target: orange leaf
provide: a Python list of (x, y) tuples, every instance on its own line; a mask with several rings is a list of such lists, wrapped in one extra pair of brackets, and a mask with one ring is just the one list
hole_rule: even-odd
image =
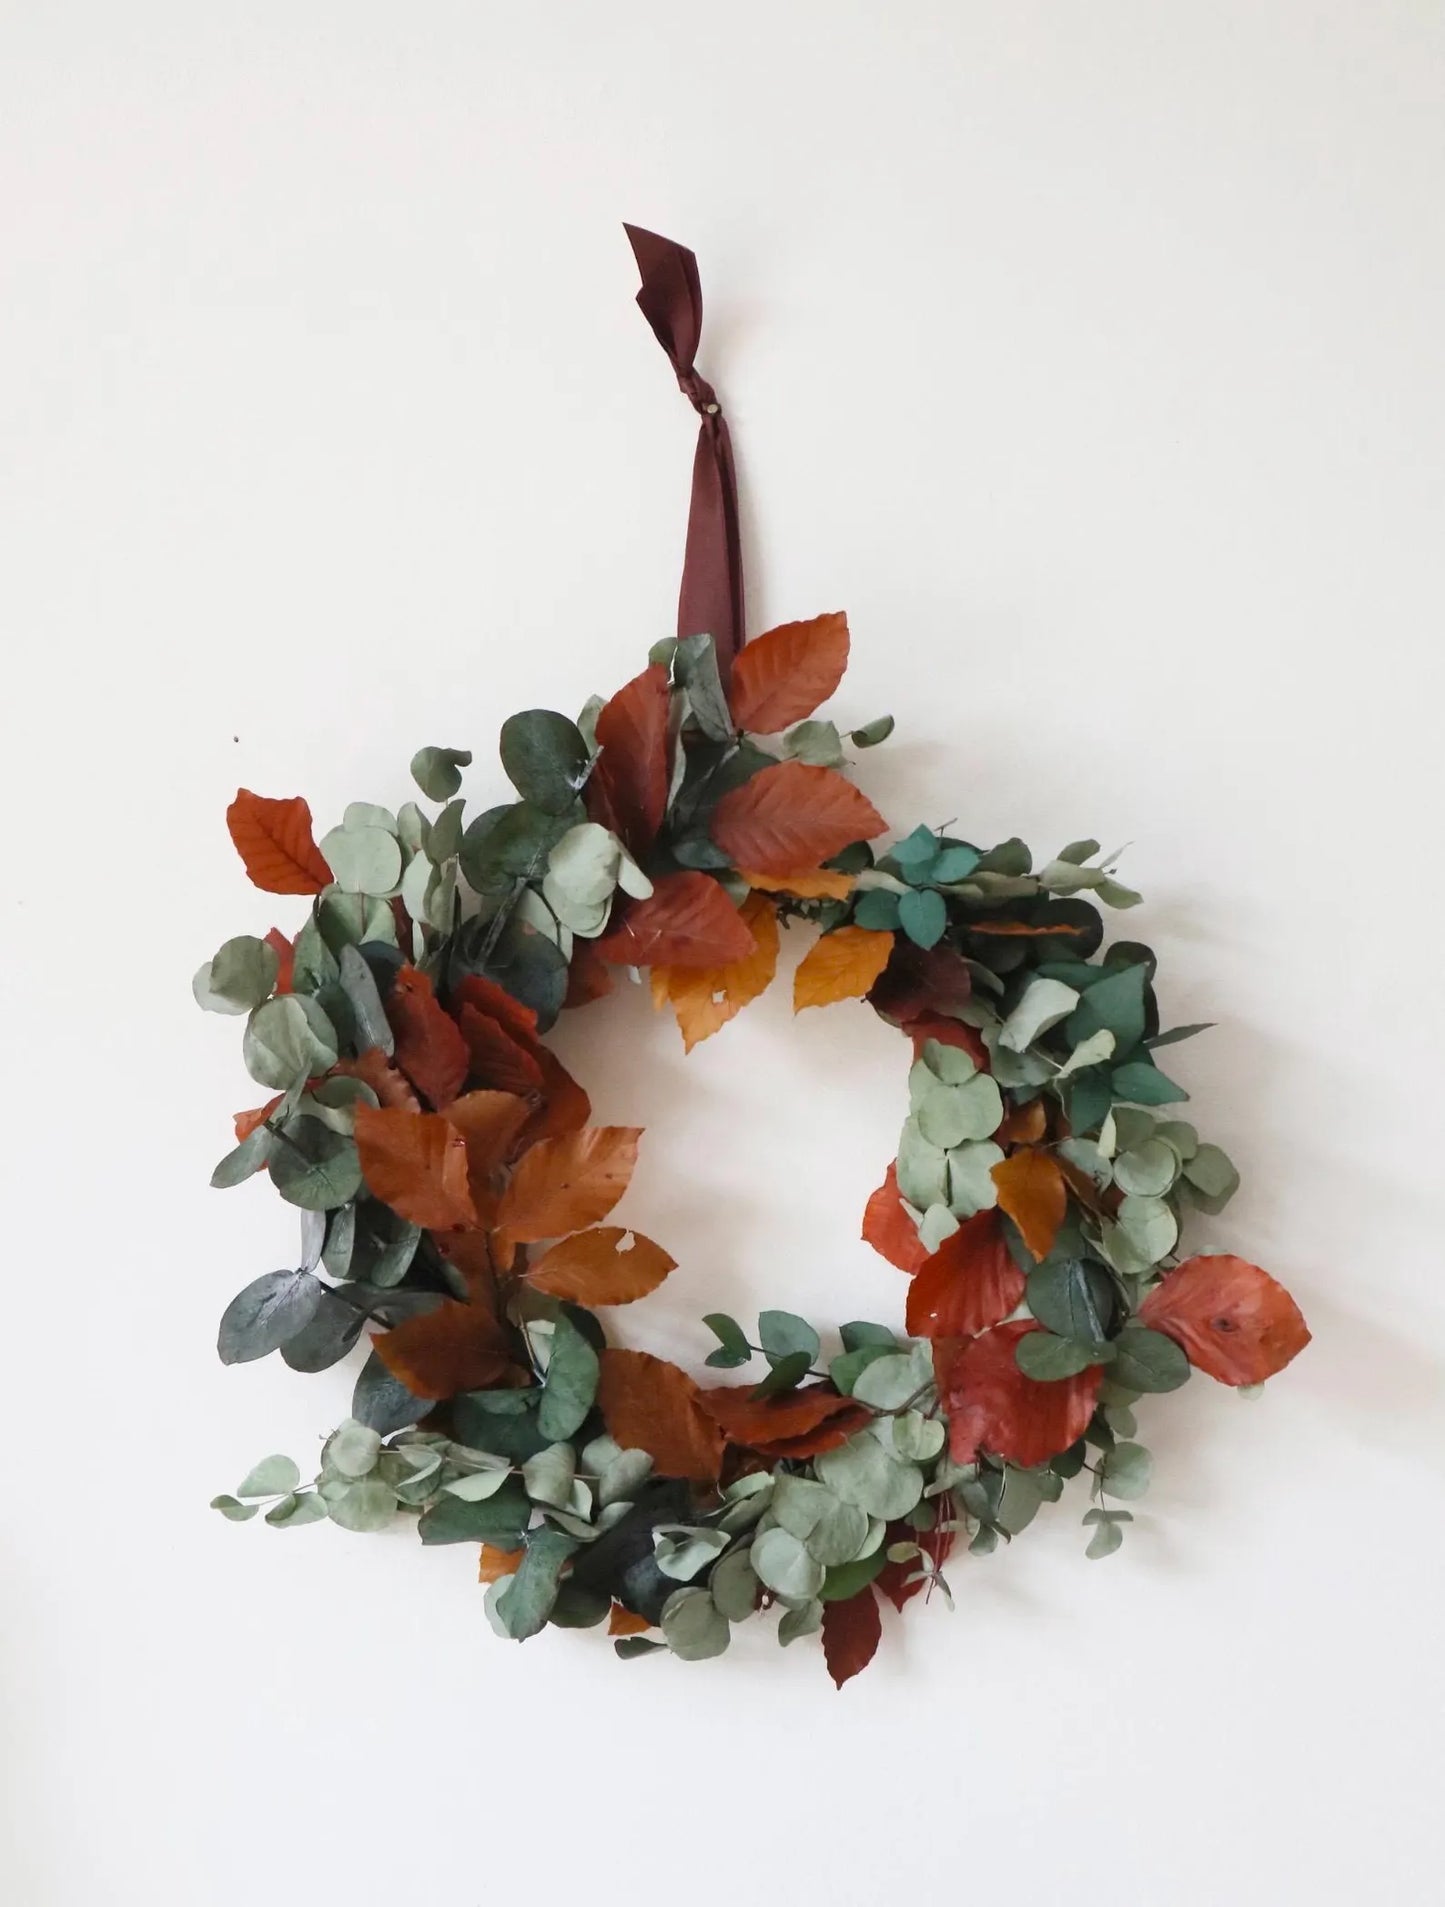
[(557, 1237), (597, 1223), (610, 1212), (628, 1185), (635, 1167), (640, 1128), (603, 1126), (540, 1141), (522, 1156), (503, 1197), (498, 1224), (517, 1243)]
[(997, 1212), (983, 1211), (964, 1221), (957, 1232), (947, 1237), (919, 1269), (909, 1289), (906, 1313), (907, 1329), (912, 1336), (937, 1338), (973, 1336), (1007, 1318), (1024, 1296), (1026, 1280), (1009, 1253)]
[(739, 876), (753, 888), (768, 893), (784, 893), (799, 899), (846, 899), (853, 890), (856, 877), (834, 870), (818, 867), (790, 873), (784, 876), (767, 875), (753, 870), (739, 870)]
[(407, 1080), (379, 1049), (370, 1047), (353, 1060), (341, 1060), (331, 1069), (333, 1074), (360, 1080), (374, 1091), (383, 1107), (414, 1112), (421, 1111), (421, 1105)]
[(837, 771), (790, 760), (767, 767), (724, 795), (713, 812), (711, 838), (734, 865), (777, 876), (824, 862), (855, 841), (881, 834), (888, 825), (864, 795)]
[(597, 1402), (609, 1433), (621, 1447), (646, 1450), (662, 1475), (702, 1482), (715, 1482), (720, 1469), (724, 1443), (722, 1431), (703, 1408), (697, 1387), (681, 1368), (645, 1352), (610, 1348), (603, 1350)]
[(780, 626), (749, 641), (733, 661), (728, 698), (732, 715), (739, 728), (761, 734), (773, 734), (808, 716), (835, 691), (845, 671), (849, 654), (849, 635), (846, 614), (835, 612)]
[(529, 1104), (515, 1094), (490, 1090), (476, 1090), (450, 1102), (444, 1117), (462, 1134), (466, 1147), (470, 1177), (485, 1184), (493, 1172), (504, 1163), (530, 1114)]
[(1036, 1145), (1045, 1138), (1047, 1130), (1047, 1113), (1044, 1101), (1041, 1095), (1023, 1105), (1009, 1108), (1002, 1123), (993, 1135), (995, 1142), (1001, 1145)]
[(457, 984), (452, 995), (458, 1008), (468, 1004), (498, 1023), (521, 1044), (530, 1049), (536, 1042), (538, 1020), (536, 1011), (518, 1000), (494, 980), (479, 974), (468, 974)]
[(302, 797), (275, 799), (258, 796), (241, 788), (225, 813), (229, 832), (253, 884), (266, 892), (285, 894), (316, 894), (332, 882), (331, 872), (314, 841), (309, 806)]
[(870, 1197), (865, 1208), (861, 1237), (891, 1263), (903, 1271), (914, 1273), (921, 1269), (929, 1255), (918, 1233), (917, 1226), (903, 1204), (898, 1185), (896, 1163), (890, 1163), (883, 1183)]
[(955, 1463), (975, 1462), (980, 1447), (1024, 1467), (1034, 1467), (1065, 1450), (1082, 1436), (1093, 1414), (1104, 1372), (1098, 1364), (1063, 1380), (1040, 1382), (1026, 1376), (1015, 1363), (1015, 1348), (1020, 1338), (1041, 1328), (1030, 1319), (1001, 1324), (971, 1339), (935, 1341), (935, 1359), (942, 1402), (950, 1423), (950, 1451)]
[(644, 855), (654, 843), (666, 810), (669, 780), (668, 753), (669, 680), (666, 669), (654, 663), (610, 698), (598, 715), (595, 732), (599, 754), (583, 795), (589, 816), (616, 832), (634, 856)]
[(278, 970), (274, 988), (275, 994), (283, 994), (292, 991), (294, 968), (294, 944), (279, 928), (272, 927), (264, 937), (265, 942), (273, 948), (278, 958)]
[(524, 1548), (506, 1550), (484, 1542), (480, 1548), (478, 1581), (484, 1584), (490, 1584), (516, 1572), (525, 1554)]
[(815, 1006), (824, 1006), (866, 995), (886, 966), (893, 947), (892, 933), (849, 925), (838, 928), (821, 936), (796, 969), (794, 979), (794, 1012)]
[(585, 1128), (591, 1116), (590, 1097), (548, 1048), (538, 1045), (535, 1055), (542, 1077), (542, 1102), (523, 1134), (524, 1142), (530, 1145), (541, 1139), (561, 1136)]
[(675, 1267), (675, 1261), (652, 1240), (619, 1227), (597, 1227), (560, 1240), (527, 1269), (527, 1281), (536, 1288), (552, 1296), (586, 1306), (623, 1304), (641, 1298), (659, 1286)]
[(667, 997), (671, 1003), (688, 1053), (701, 1041), (711, 1036), (767, 988), (775, 975), (779, 953), (779, 928), (773, 905), (764, 894), (750, 894), (739, 913), (754, 938), (753, 950), (741, 960), (727, 965), (700, 968), (679, 966), (653, 969), (654, 978), (661, 973)]
[(541, 1066), (535, 1050), (522, 1045), (513, 1034), (495, 1019), (468, 1003), (460, 1007), (458, 1027), (468, 1049), (471, 1076), (492, 1088), (520, 1095), (539, 1093), (542, 1086)]
[(279, 1094), (260, 1107), (236, 1113), (233, 1117), (235, 1136), (239, 1145), (255, 1133), (281, 1103), (285, 1095)]
[(652, 1622), (628, 1609), (623, 1604), (614, 1601), (610, 1610), (607, 1633), (611, 1637), (623, 1637), (639, 1634), (654, 1627)]
[(1310, 1342), (1311, 1334), (1292, 1296), (1262, 1269), (1234, 1255), (1195, 1256), (1168, 1273), (1141, 1306), (1138, 1321), (1173, 1338), (1185, 1352), (1191, 1364), (1222, 1383), (1233, 1386), (1259, 1384), (1280, 1371)]
[(385, 1003), (386, 1016), (395, 1035), (395, 1062), (435, 1109), (446, 1105), (458, 1095), (467, 1077), (470, 1063), (468, 1045), (457, 1025), (437, 1001), (430, 979), (411, 965), (404, 965), (397, 973)]
[(355, 1136), (363, 1175), (371, 1192), (401, 1216), (424, 1228), (442, 1230), (477, 1224), (477, 1215), (468, 1187), (468, 1158), (464, 1135), (439, 1115), (361, 1105), (356, 1109)]
[(747, 958), (754, 948), (754, 935), (719, 883), (700, 871), (690, 870), (658, 878), (649, 899), (630, 903), (595, 945), (602, 958), (613, 964), (646, 967), (661, 965), (708, 967), (733, 964)]
[(1067, 1189), (1057, 1160), (1050, 1154), (1027, 1146), (1012, 1153), (992, 1169), (991, 1175), (998, 1190), (998, 1204), (1018, 1228), (1029, 1251), (1037, 1261), (1049, 1255), (1067, 1209)]
[(767, 1443), (749, 1446), (753, 1452), (772, 1461), (812, 1458), (822, 1452), (839, 1446), (870, 1422), (873, 1414), (864, 1406), (855, 1406), (831, 1416), (815, 1429), (792, 1437), (783, 1437)]
[(766, 1451), (779, 1443), (795, 1444), (837, 1418), (854, 1414), (864, 1409), (828, 1385), (818, 1384), (776, 1396), (755, 1398), (752, 1385), (719, 1386), (700, 1393), (701, 1406), (723, 1430), (729, 1442), (745, 1447)]
[(1033, 937), (1078, 936), (1084, 931), (1080, 926), (1067, 924), (1037, 925), (1011, 920), (973, 921), (966, 924), (965, 932), (986, 937)]
[(838, 1689), (870, 1663), (881, 1641), (882, 1628), (880, 1608), (872, 1584), (867, 1584), (853, 1596), (824, 1603), (822, 1620), (822, 1642), (826, 1665), (831, 1678)]
[(465, 1391), (496, 1387), (513, 1366), (505, 1331), (487, 1304), (443, 1298), (435, 1310), (404, 1321), (388, 1331), (372, 1334), (373, 1349), (389, 1371), (417, 1397), (443, 1399)]

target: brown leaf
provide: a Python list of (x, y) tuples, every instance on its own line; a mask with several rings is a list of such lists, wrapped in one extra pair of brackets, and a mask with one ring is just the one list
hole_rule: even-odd
[(605, 963), (601, 959), (590, 940), (577, 938), (569, 970), (564, 1006), (573, 1009), (595, 1002), (613, 991), (613, 981)]
[(972, 1336), (1002, 1321), (1015, 1309), (1024, 1295), (1026, 1280), (1009, 1253), (997, 1212), (983, 1211), (966, 1220), (926, 1260), (916, 1274), (909, 1289), (906, 1312), (907, 1331), (915, 1337), (943, 1338)]
[(629, 903), (625, 910), (614, 910), (614, 925), (594, 943), (601, 957), (614, 965), (715, 967), (730, 965), (746, 959), (755, 947), (753, 932), (717, 881), (700, 871), (690, 870), (658, 878), (649, 899)]
[(614, 1601), (610, 1610), (607, 1633), (614, 1638), (636, 1635), (652, 1629), (655, 1625), (648, 1619), (628, 1609), (622, 1603)]
[(1041, 1328), (1030, 1319), (1001, 1324), (971, 1339), (935, 1341), (935, 1360), (942, 1403), (950, 1424), (950, 1453), (956, 1463), (972, 1463), (981, 1448), (1024, 1467), (1033, 1467), (1062, 1452), (1082, 1436), (1093, 1414), (1105, 1369), (1098, 1364), (1063, 1380), (1042, 1382), (1029, 1378), (1017, 1367), (1014, 1350), (1020, 1338)]
[(513, 1362), (504, 1328), (486, 1303), (443, 1298), (437, 1308), (372, 1336), (373, 1349), (390, 1372), (416, 1397), (442, 1399), (466, 1391), (496, 1387), (506, 1375)]
[(480, 1547), (478, 1581), (484, 1584), (490, 1584), (516, 1572), (525, 1554), (525, 1548), (509, 1550), (484, 1543)]
[(445, 1118), (462, 1134), (466, 1147), (470, 1179), (484, 1185), (510, 1155), (515, 1141), (529, 1117), (531, 1109), (527, 1101), (511, 1093), (489, 1090), (476, 1090), (454, 1100), (446, 1107)]
[(488, 1087), (523, 1096), (542, 1092), (543, 1076), (538, 1054), (522, 1042), (496, 1019), (470, 1004), (462, 1004), (459, 1011), (458, 1026), (469, 1055), (470, 1075)]
[(599, 754), (583, 795), (589, 816), (615, 831), (634, 856), (643, 856), (654, 844), (666, 810), (669, 780), (668, 751), (669, 680), (666, 669), (654, 663), (610, 698), (598, 715), (595, 731)]
[(264, 891), (282, 894), (316, 894), (332, 882), (331, 872), (314, 841), (309, 806), (302, 797), (275, 799), (258, 796), (243, 787), (227, 809), (226, 818), (230, 834), (252, 883)]
[(926, 950), (898, 935), (887, 966), (868, 995), (869, 1002), (883, 1019), (906, 1028), (926, 1015), (950, 1015), (969, 1001), (972, 993), (972, 978), (965, 959), (954, 948), (941, 944)]
[(548, 1048), (539, 1045), (534, 1053), (542, 1078), (542, 1100), (523, 1135), (523, 1142), (530, 1144), (544, 1138), (559, 1137), (586, 1127), (591, 1115), (591, 1102), (587, 1093)]
[(755, 1397), (752, 1385), (720, 1386), (699, 1393), (702, 1407), (722, 1429), (728, 1441), (754, 1450), (806, 1438), (830, 1421), (864, 1408), (826, 1384), (816, 1384), (775, 1396)]
[(837, 771), (790, 760), (766, 767), (723, 796), (712, 815), (711, 838), (734, 865), (778, 876), (828, 860), (854, 841), (871, 838), (885, 831), (887, 823), (860, 791)]
[(739, 914), (755, 941), (751, 952), (738, 962), (712, 967), (653, 967), (654, 982), (659, 980), (674, 1011), (687, 1053), (718, 1030), (768, 987), (775, 974), (779, 955), (779, 932), (775, 907), (764, 894), (750, 894)]
[(991, 1175), (998, 1190), (998, 1205), (1016, 1225), (1028, 1249), (1036, 1260), (1042, 1260), (1051, 1250), (1067, 1210), (1067, 1189), (1057, 1160), (1049, 1153), (1028, 1146), (1015, 1151), (992, 1169)]
[(976, 920), (966, 923), (965, 931), (969, 934), (997, 938), (1023, 937), (1034, 938), (1065, 936), (1076, 937), (1084, 931), (1079, 925), (1058, 923), (1050, 925), (1039, 925), (1013, 920)]
[[(928, 1585), (928, 1579), (920, 1574), (918, 1560), (912, 1559), (904, 1563), (886, 1562), (874, 1581), (874, 1586), (901, 1613), (907, 1603)], [(883, 1541), (889, 1545), (895, 1542), (912, 1542), (928, 1554), (939, 1569), (947, 1560), (955, 1544), (954, 1531), (936, 1528), (921, 1532), (901, 1522), (889, 1524)]]
[(597, 1227), (560, 1240), (527, 1269), (527, 1283), (552, 1296), (586, 1306), (623, 1304), (639, 1299), (658, 1287), (674, 1269), (676, 1261), (651, 1239), (618, 1227)]
[(598, 1222), (610, 1212), (628, 1185), (635, 1167), (640, 1128), (604, 1126), (543, 1140), (530, 1148), (518, 1162), (503, 1198), (498, 1223), (514, 1242), (556, 1238)]
[(836, 1688), (841, 1689), (845, 1683), (868, 1666), (878, 1649), (882, 1631), (880, 1607), (870, 1583), (852, 1597), (826, 1602), (823, 1607), (822, 1641), (826, 1665)]
[(871, 927), (835, 927), (830, 934), (821, 934), (800, 961), (793, 975), (793, 1011), (800, 1014), (808, 1006), (833, 1006), (838, 1000), (861, 1000), (888, 963), (888, 957), (893, 951), (893, 936)]
[(916, 1224), (903, 1205), (899, 1189), (896, 1162), (889, 1165), (883, 1184), (871, 1195), (865, 1208), (861, 1237), (892, 1264), (905, 1272), (914, 1273), (921, 1269), (930, 1254), (919, 1236)]
[(996, 1143), (1006, 1146), (1019, 1145), (1036, 1145), (1045, 1139), (1047, 1132), (1047, 1111), (1043, 1097), (1039, 1096), (1022, 1105), (1012, 1106), (1006, 1112), (1004, 1120), (993, 1136)]
[(404, 965), (397, 973), (385, 1003), (386, 1016), (395, 1036), (395, 1061), (425, 1099), (438, 1110), (457, 1097), (467, 1077), (470, 1063), (468, 1045), (457, 1025), (438, 1002), (430, 979), (411, 965)]
[(849, 654), (849, 634), (846, 615), (837, 611), (808, 620), (781, 625), (750, 640), (733, 661), (727, 700), (738, 728), (761, 734), (774, 734), (810, 715), (835, 691), (845, 671)]
[(854, 1406), (830, 1417), (816, 1428), (793, 1437), (781, 1437), (769, 1442), (747, 1447), (753, 1452), (771, 1461), (806, 1459), (839, 1446), (872, 1421), (873, 1413), (864, 1406)]
[(855, 876), (827, 868), (816, 867), (779, 876), (763, 874), (755, 870), (738, 870), (740, 878), (757, 890), (768, 893), (783, 893), (798, 899), (846, 899), (851, 893), (855, 884)]
[(331, 1068), (332, 1074), (356, 1079), (370, 1087), (383, 1107), (416, 1112), (421, 1110), (420, 1103), (407, 1080), (378, 1048), (364, 1050), (355, 1060), (340, 1060)]
[(601, 1353), (601, 1370), (597, 1402), (609, 1433), (621, 1447), (646, 1450), (661, 1475), (703, 1482), (715, 1481), (720, 1469), (724, 1444), (723, 1433), (702, 1406), (697, 1387), (681, 1368), (645, 1352), (608, 1348)]
[(370, 1191), (399, 1215), (424, 1228), (443, 1230), (476, 1224), (478, 1217), (468, 1187), (468, 1156), (463, 1134), (439, 1115), (359, 1105), (356, 1110), (355, 1137), (364, 1178)]
[(1264, 1270), (1234, 1255), (1197, 1255), (1168, 1272), (1140, 1308), (1139, 1322), (1171, 1337), (1183, 1348), (1191, 1364), (1222, 1383), (1233, 1386), (1260, 1384), (1284, 1368), (1310, 1342), (1311, 1334), (1292, 1296)]
[(519, 1043), (529, 1049), (536, 1043), (538, 1020), (535, 1010), (518, 1000), (494, 980), (479, 974), (469, 974), (464, 977), (451, 992), (454, 1011), (468, 1004), (499, 1024)]

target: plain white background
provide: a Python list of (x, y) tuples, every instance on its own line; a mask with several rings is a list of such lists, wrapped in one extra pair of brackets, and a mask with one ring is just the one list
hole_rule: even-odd
[[(1022, 1906), (1425, 1899), (1438, 1827), (1441, 1532), (1439, 677), (1445, 487), (1445, 14), (1435, 0), (840, 4), (64, 5), (0, 8), (0, 522), (7, 831), (3, 1663), (8, 1897), (18, 1907), (377, 1907), (401, 1899), (831, 1903), (953, 1890)], [(814, 1650), (748, 1639), (723, 1663), (620, 1665), (594, 1634), (505, 1647), (485, 1628), (470, 1550), (222, 1523), (204, 1505), (271, 1448), (313, 1457), (350, 1380), (215, 1363), (214, 1321), (234, 1289), (292, 1254), (293, 1220), (261, 1184), (222, 1196), (205, 1184), (247, 1085), (234, 1026), (194, 1011), (189, 975), (224, 937), (301, 914), (248, 889), (222, 825), (235, 786), (308, 796), (323, 828), (350, 797), (398, 802), (420, 743), (473, 745), (472, 800), (497, 799), (494, 730), (508, 712), (616, 687), (671, 624), (694, 425), (638, 312), (624, 217), (694, 245), (709, 305), (702, 362), (729, 404), (745, 483), (754, 627), (843, 606), (856, 646), (839, 713), (899, 720), (859, 779), (900, 828), (955, 818), (969, 836), (1125, 840), (1173, 1016), (1222, 1022), (1179, 1059), (1198, 1119), (1244, 1163), (1246, 1191), (1198, 1240), (1256, 1257), (1294, 1289), (1317, 1334), (1311, 1350), (1252, 1406), (1203, 1379), (1143, 1412), (1160, 1479), (1122, 1555), (1090, 1565), (1071, 1502), (1004, 1554), (957, 1567), (958, 1614), (915, 1609), (867, 1676), (837, 1697)], [(790, 1021), (786, 986), (690, 1059), (639, 997), (592, 1009), (560, 1038), (606, 1115), (650, 1126), (627, 1214), (683, 1261), (666, 1294), (616, 1324), (625, 1341), (698, 1360), (702, 1310), (787, 1303), (827, 1321), (900, 1313), (903, 1281), (856, 1239), (903, 1110), (905, 1052), (862, 1008)]]

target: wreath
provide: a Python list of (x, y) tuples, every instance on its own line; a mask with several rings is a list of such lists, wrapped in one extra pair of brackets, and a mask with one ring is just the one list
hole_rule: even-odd
[[(701, 419), (679, 627), (629, 683), (573, 718), (534, 708), (502, 724), (499, 760), (516, 798), (470, 816), (459, 791), (469, 751), (429, 746), (410, 765), (426, 806), (354, 803), (317, 843), (307, 802), (238, 792), (226, 822), (252, 882), (267, 893), (310, 897), (300, 930), (230, 939), (195, 977), (201, 1005), (244, 1018), (243, 1060), (267, 1101), (241, 1114), (212, 1184), (229, 1188), (262, 1173), (302, 1217), (299, 1263), (254, 1279), (224, 1309), (217, 1350), (228, 1365), (278, 1353), (294, 1371), (322, 1372), (370, 1339), (345, 1421), (326, 1439), (312, 1483), (288, 1456), (267, 1456), (215, 1509), (286, 1529), (325, 1519), (359, 1533), (412, 1517), (423, 1545), (478, 1544), (488, 1619), (505, 1638), (605, 1624), (620, 1657), (720, 1655), (737, 1623), (777, 1606), (782, 1644), (817, 1631), (838, 1686), (871, 1661), (883, 1631), (880, 1604), (948, 1591), (943, 1565), (957, 1546), (982, 1555), (1018, 1534), (1083, 1472), (1090, 1559), (1117, 1551), (1152, 1467), (1135, 1422), (1141, 1398), (1178, 1389), (1194, 1370), (1248, 1391), (1284, 1367), (1310, 1338), (1295, 1302), (1266, 1272), (1234, 1255), (1181, 1256), (1181, 1230), (1193, 1212), (1220, 1213), (1239, 1183), (1232, 1162), (1178, 1113), (1188, 1095), (1159, 1061), (1202, 1026), (1160, 1027), (1153, 952), (1135, 940), (1105, 941), (1104, 914), (1139, 902), (1094, 840), (1074, 840), (1041, 866), (1017, 838), (988, 848), (924, 825), (877, 849), (888, 824), (847, 776), (849, 754), (887, 740), (889, 717), (846, 732), (818, 712), (844, 677), (850, 633), (841, 613), (783, 625), (745, 645), (731, 450), (715, 394), (693, 370), (702, 306), (691, 252), (630, 228), (643, 277), (642, 303)], [(675, 1267), (665, 1247), (616, 1217), (637, 1157), (638, 1129), (592, 1124), (589, 1097), (545, 1041), (558, 1017), (643, 979), (690, 1049), (715, 1034), (773, 981), (783, 927), (817, 936), (794, 974), (796, 1010), (863, 1000), (911, 1042), (907, 1111), (895, 1159), (865, 1206), (861, 1236), (909, 1278), (901, 1320), (844, 1323), (832, 1339), (787, 1310), (764, 1309), (754, 1329), (714, 1312), (707, 1366), (743, 1379), (702, 1383), (672, 1362), (612, 1342), (612, 1309), (646, 1298)]]

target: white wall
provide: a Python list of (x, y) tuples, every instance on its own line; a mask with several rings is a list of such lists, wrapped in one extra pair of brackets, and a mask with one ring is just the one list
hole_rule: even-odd
[[(7, 640), (6, 1495), (0, 1646), (14, 1836), (0, 1862), (15, 1907), (381, 1907), (398, 1899), (838, 1903), (959, 1891), (1020, 1907), (1427, 1899), (1439, 1788), (1441, 1446), (1439, 741), (1445, 321), (1445, 13), (1429, 0), (667, 4), (11, 4), (0, 9), (0, 608)], [(306, 1456), (344, 1409), (348, 1378), (215, 1363), (214, 1319), (234, 1288), (291, 1253), (292, 1219), (263, 1189), (208, 1191), (232, 1107), (249, 1103), (233, 1028), (195, 1013), (188, 977), (224, 936), (298, 916), (247, 889), (221, 820), (238, 781), (336, 814), (346, 798), (401, 799), (416, 745), (473, 744), (475, 799), (497, 790), (491, 738), (505, 713), (616, 686), (671, 623), (693, 427), (639, 313), (623, 217), (697, 248), (709, 305), (703, 364), (730, 404), (746, 489), (754, 626), (843, 605), (856, 632), (845, 714), (896, 713), (899, 737), (860, 777), (901, 826), (958, 815), (969, 835), (1126, 839), (1173, 1011), (1222, 1023), (1181, 1058), (1200, 1119), (1247, 1167), (1246, 1192), (1199, 1236), (1271, 1266), (1305, 1306), (1315, 1345), (1252, 1407), (1201, 1378), (1144, 1414), (1161, 1481), (1120, 1557), (1088, 1565), (1069, 1504), (1005, 1554), (957, 1567), (958, 1615), (918, 1610), (841, 1699), (813, 1649), (749, 1641), (720, 1664), (623, 1666), (590, 1634), (507, 1648), (485, 1628), (469, 1550), (223, 1524), (204, 1504), (270, 1448)], [(703, 1309), (786, 1302), (828, 1320), (900, 1310), (903, 1281), (855, 1240), (861, 1203), (891, 1152), (903, 1098), (902, 1042), (856, 1008), (790, 1025), (785, 988), (689, 1061), (638, 999), (595, 1010), (562, 1037), (606, 1114), (651, 1125), (629, 1213), (683, 1259), (668, 1292), (622, 1323), (630, 1341), (696, 1359)]]

